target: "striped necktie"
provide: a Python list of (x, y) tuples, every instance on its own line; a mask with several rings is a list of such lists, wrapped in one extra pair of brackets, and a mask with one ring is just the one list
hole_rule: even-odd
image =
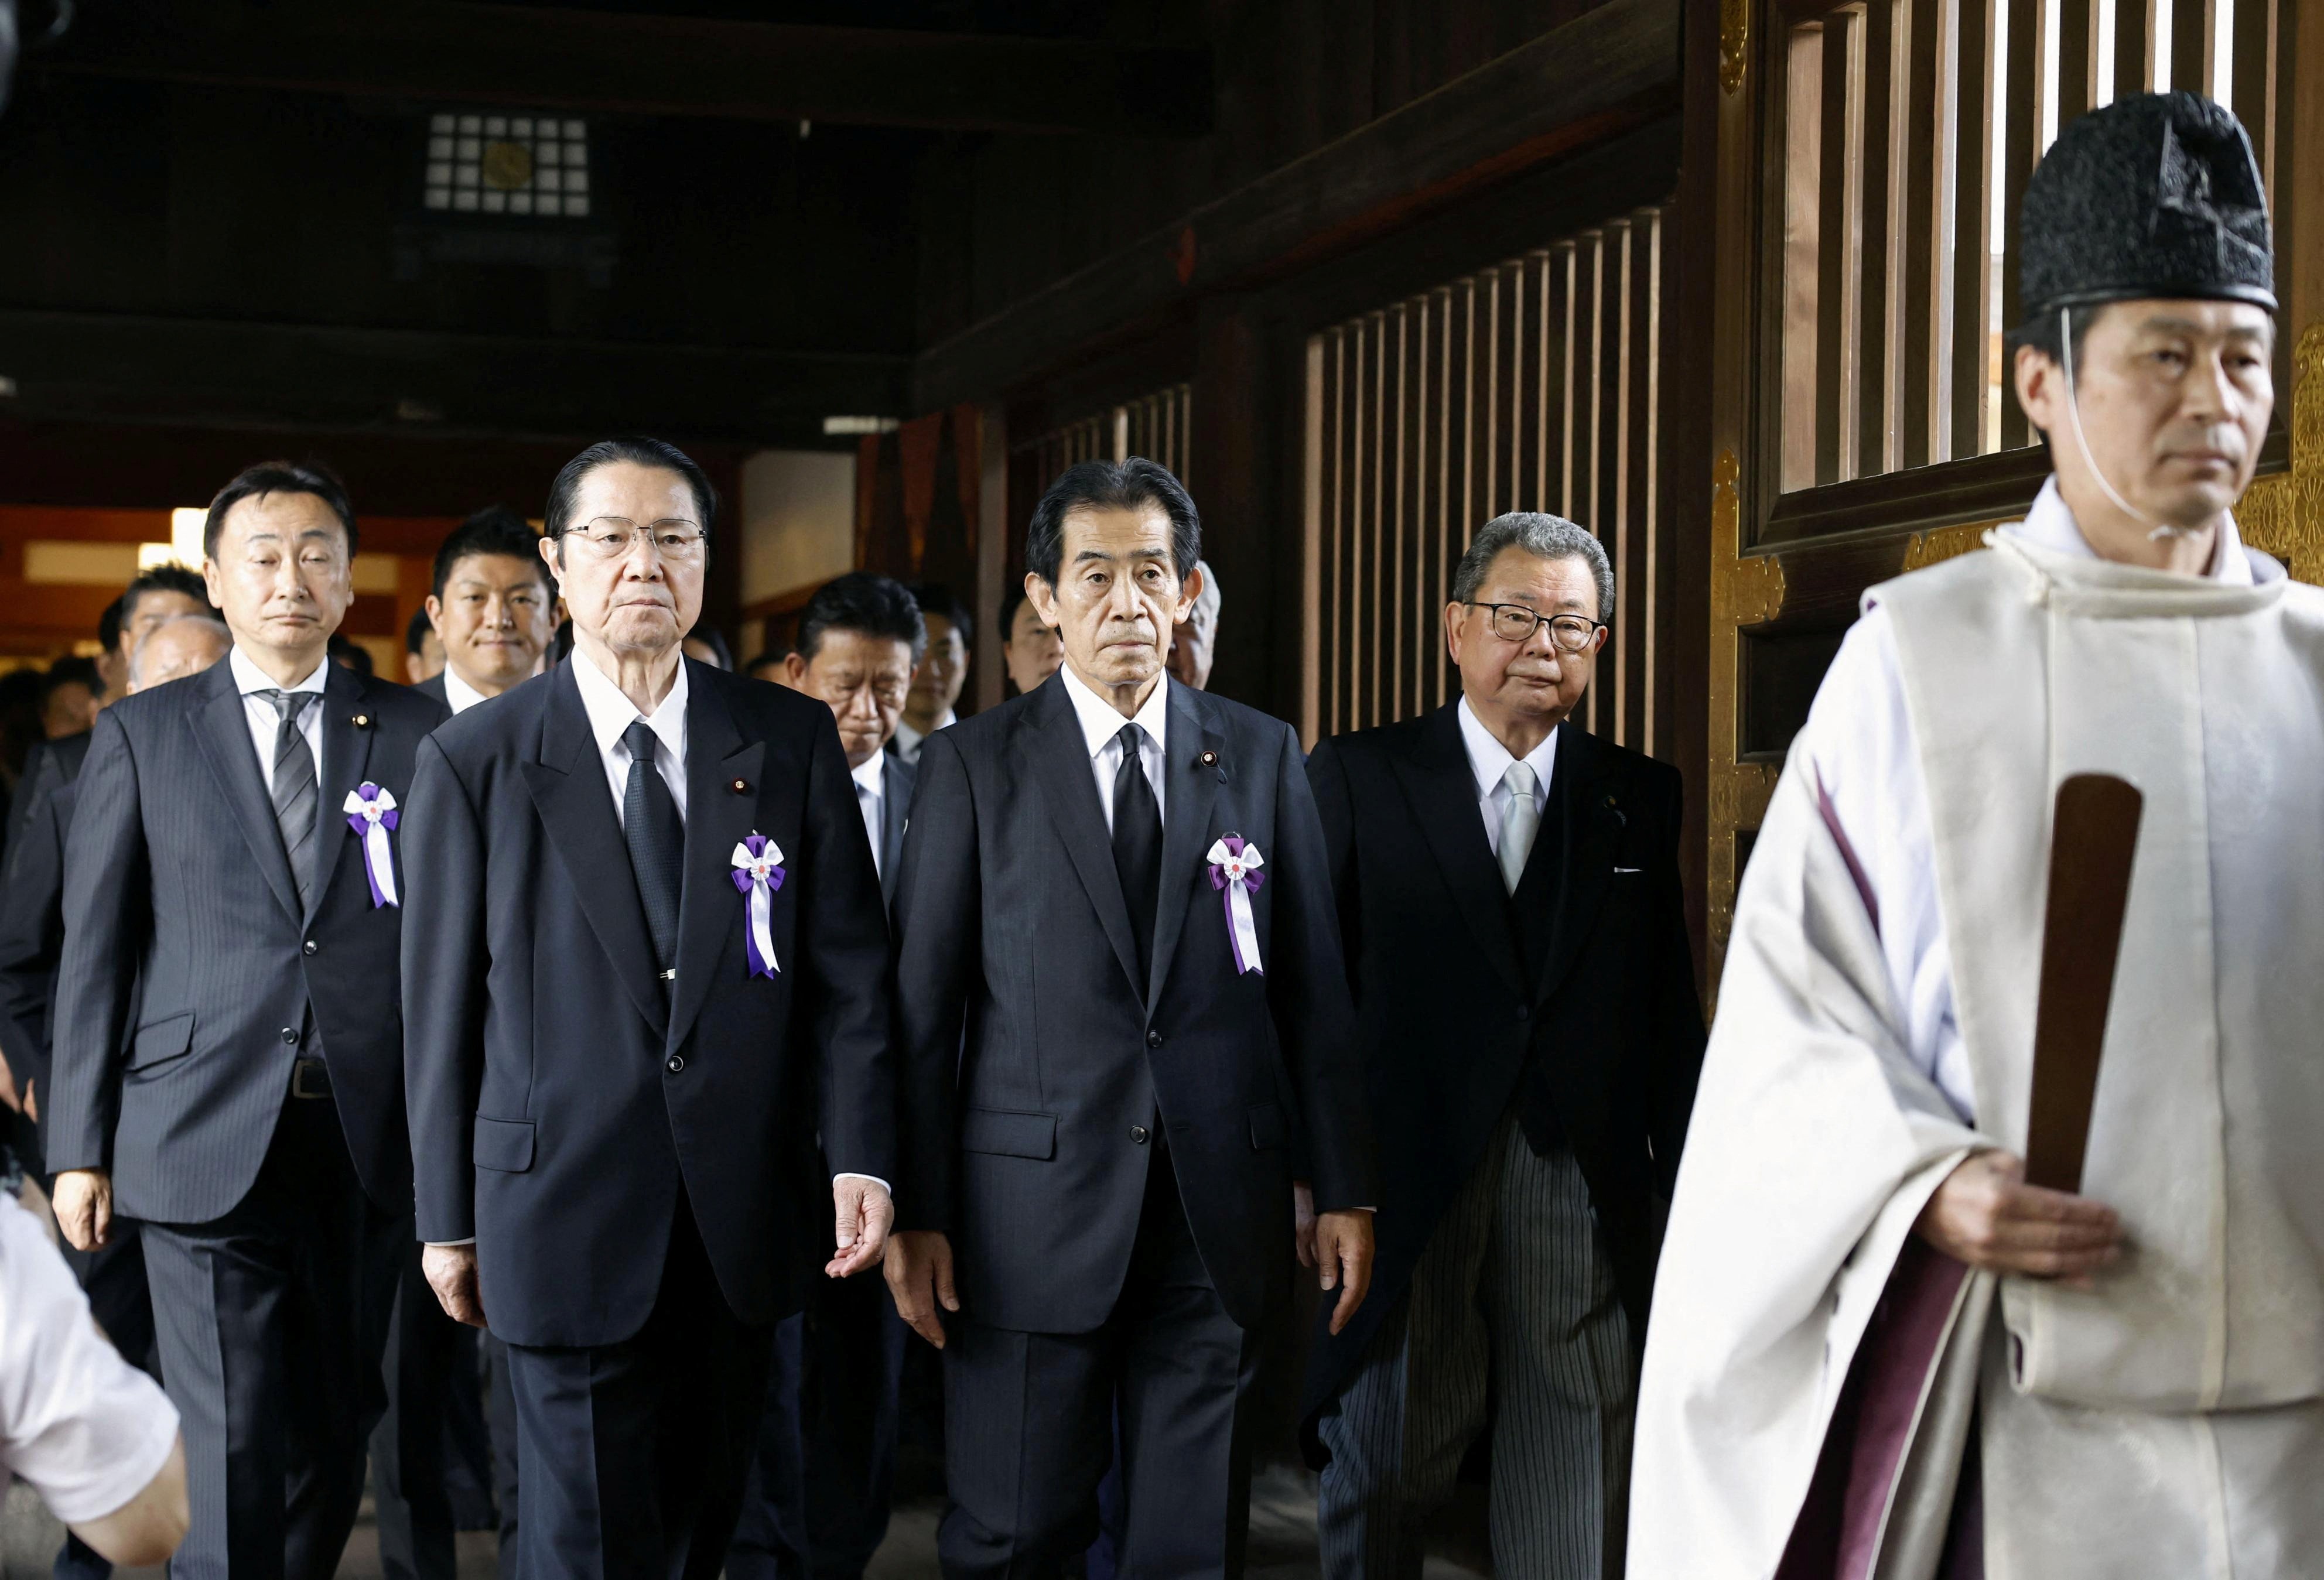
[(279, 720), (272, 769), (272, 799), (274, 813), (302, 906), (309, 904), (314, 879), (311, 859), (319, 799), (316, 763), (300, 722), (306, 709), (320, 701), (320, 694), (313, 691), (289, 692), (272, 688), (256, 693), (276, 709)]

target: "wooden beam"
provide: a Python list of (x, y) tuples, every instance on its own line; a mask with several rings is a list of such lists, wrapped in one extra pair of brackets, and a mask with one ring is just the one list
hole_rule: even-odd
[(23, 418), (178, 423), (210, 427), (274, 427), (309, 431), (383, 430), (572, 437), (643, 430), (673, 437), (793, 442), (827, 414), (895, 413), (905, 407), (908, 361), (905, 356), (479, 335), (309, 325), (0, 309), (0, 373), (14, 381), (17, 394), (0, 408)]
[(258, 7), (138, 2), (87, 8), (60, 46), (25, 62), (30, 69), (146, 79), (486, 105), (718, 118), (896, 125), (952, 130), (1181, 137), (1211, 130), (1213, 97), (1209, 49), (876, 28), (820, 27), (430, 0), (314, 0)]
[(1417, 219), (1443, 206), (1658, 115), (1676, 105), (1680, 60), (1680, 0), (1610, 0), (1572, 22), (1152, 233), (1146, 238), (1019, 300), (921, 354), (914, 375), (914, 407), (921, 411), (1001, 392), (1199, 294), (1263, 283)]

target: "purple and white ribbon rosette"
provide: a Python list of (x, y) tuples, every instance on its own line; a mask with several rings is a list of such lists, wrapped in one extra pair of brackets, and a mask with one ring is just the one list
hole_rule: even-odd
[(396, 799), (390, 791), (368, 780), (348, 794), (342, 806), (351, 828), (362, 839), (365, 870), (374, 907), (400, 906), (388, 834), (397, 828), (399, 820)]
[(1263, 856), (1256, 846), (1231, 833), (1215, 841), (1207, 854), (1213, 886), (1222, 893), (1230, 937), (1238, 974), (1263, 971), (1250, 896), (1265, 881)]
[(777, 844), (754, 831), (735, 846), (732, 855), (733, 877), (737, 889), (747, 897), (746, 952), (750, 977), (770, 976), (779, 972), (771, 935), (771, 896), (783, 886), (786, 876), (782, 854)]

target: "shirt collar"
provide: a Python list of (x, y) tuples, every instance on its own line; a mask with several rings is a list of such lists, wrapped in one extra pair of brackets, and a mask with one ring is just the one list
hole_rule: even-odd
[(1067, 664), (1059, 670), (1093, 759), (1115, 739), (1125, 723), (1134, 722), (1141, 728), (1159, 749), (1165, 748), (1170, 681), (1166, 673), (1133, 719), (1125, 720), (1116, 708), (1083, 682)]
[(447, 702), (452, 712), (456, 715), (487, 699), (484, 695), (462, 679), (447, 663), (443, 674)]
[[(2098, 557), (2080, 528), (2052, 475), (2046, 480), (2023, 522), (2006, 528), (2026, 543), (2061, 555), (2089, 558)], [(2223, 515), (2216, 543), (2213, 564), (2206, 577), (2226, 586), (2251, 586), (2255, 582), (2250, 557), (2245, 550), (2231, 512)]]
[(231, 650), (228, 662), (238, 692), (245, 696), (263, 691), (283, 690), (293, 693), (310, 692), (320, 693), (325, 690), (329, 662), (327, 656), (321, 659), (307, 677), (289, 687), (282, 687), (256, 666), (237, 644)]
[[(642, 715), (615, 683), (601, 670), (585, 650), (576, 647), (568, 662), (574, 666), (576, 685), (600, 753), (605, 753), (620, 743), (626, 730)], [(686, 736), (685, 725), (689, 684), (687, 662), (681, 656), (672, 687), (646, 722), (675, 760), (683, 761)]]
[[(1478, 784), (1480, 800), (1489, 797), (1500, 786), (1515, 758), (1481, 723), (1464, 695), (1457, 705), (1460, 725), (1470, 764)], [(1561, 724), (1554, 727), (1525, 760), (1534, 769), (1540, 788), (1545, 794), (1551, 781)]]
[(851, 769), (851, 776), (862, 790), (876, 797), (881, 795), (884, 789), (884, 775), (887, 754), (884, 749), (875, 753), (862, 765)]

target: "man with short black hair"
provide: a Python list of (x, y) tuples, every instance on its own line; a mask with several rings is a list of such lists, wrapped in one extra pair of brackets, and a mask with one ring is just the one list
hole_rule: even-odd
[(538, 672), (556, 624), (557, 599), (540, 554), (540, 536), (516, 512), (495, 505), (475, 512), (447, 537), (435, 555), (431, 592), (423, 608), (445, 654), (441, 670), (417, 688), (443, 700), (456, 715), (523, 682)]
[(440, 703), (328, 662), (327, 643), (354, 599), (355, 515), (338, 480), (314, 465), (271, 463), (247, 469), (213, 500), (205, 529), (205, 580), (235, 638), (230, 657), (198, 676), (128, 697), (99, 716), (68, 841), (56, 1038), (45, 1133), (60, 1226), (82, 1251), (108, 1243), (115, 1214), (141, 1221), (166, 1388), (184, 1419), (194, 1522), (172, 1570), (180, 1576), (330, 1576), (357, 1512), (394, 1275), (411, 1236), (411, 1175), (401, 1097), (402, 1042), (397, 997), (403, 829), (392, 822), (421, 739), (445, 717)]
[[(729, 1580), (768, 1580), (796, 1575), (840, 1580), (861, 1576), (887, 1531), (897, 1440), (898, 1389), (906, 1333), (882, 1287), (870, 1279), (816, 1281), (802, 1309), (777, 1326), (768, 1402), (743, 1515), (726, 1561)], [(858, 571), (837, 578), (816, 591), (800, 615), (796, 649), (782, 660), (783, 683), (831, 706), (886, 899), (894, 894), (915, 770), (884, 748), (898, 724), (926, 632), (910, 591), (889, 577)]]
[(1199, 593), (1199, 518), (1183, 486), (1162, 466), (1138, 459), (1071, 467), (1037, 506), (1028, 534), (1028, 593), (1065, 641), (1065, 664), (1055, 682), (927, 738), (895, 903), (900, 1089), (897, 1235), (885, 1267), (901, 1316), (945, 1355), (948, 1512), (938, 1542), (947, 1576), (1051, 1575), (1091, 1542), (1119, 1398), (1126, 1502), (1125, 1575), (1236, 1573), (1248, 1512), (1248, 1402), (1263, 1336), (1290, 1286), (1294, 1141), (1313, 1162), (1322, 1288), (1337, 1291), (1335, 1327), (1361, 1306), (1370, 1274), (1375, 1180), (1364, 1086), (1318, 821), (1290, 726), (1168, 680), (1163, 661), (1172, 628)]
[(969, 611), (944, 583), (926, 583), (911, 588), (926, 623), (927, 645), (917, 669), (908, 699), (889, 749), (908, 764), (917, 762), (927, 736), (956, 721), (955, 707), (967, 676), (974, 621)]
[[(888, 1228), (893, 1139), (886, 941), (876, 872), (829, 707), (683, 657), (680, 642), (700, 615), (716, 499), (700, 468), (673, 445), (622, 437), (582, 450), (552, 483), (542, 551), (572, 617), (575, 652), (547, 677), (453, 719), (421, 746), (410, 821), (430, 832), (413, 850), (403, 977), (419, 1226), (429, 1278), (446, 1310), (506, 1340), (521, 1450), (523, 1573), (715, 1577), (728, 1550), (763, 1402), (770, 1332), (813, 1276), (858, 1273), (879, 1262)], [(818, 1131), (832, 1177), (814, 1179)]]
[(1061, 634), (1046, 624), (1020, 585), (1005, 589), (999, 612), (1004, 668), (1015, 695), (1031, 692), (1055, 675), (1065, 660)]
[(444, 649), (423, 602), (407, 622), (405, 663), (407, 684), (418, 688), (441, 674), (445, 665)]
[(69, 656), (56, 660), (44, 674), (42, 690), (42, 714), (43, 729), (49, 741), (88, 732), (101, 706), (105, 683), (95, 662), (87, 657)]

